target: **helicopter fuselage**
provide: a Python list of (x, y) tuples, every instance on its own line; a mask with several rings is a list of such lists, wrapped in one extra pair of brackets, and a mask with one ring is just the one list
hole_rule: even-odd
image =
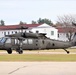
[(48, 49), (65, 49), (72, 46), (72, 44), (68, 42), (60, 41), (47, 38), (25, 38), (21, 40), (16, 39), (18, 38), (3, 37), (0, 41), (0, 49), (3, 50), (9, 50), (9, 49), (13, 50), (13, 49), (17, 51), (19, 48), (22, 48), (22, 50), (35, 50)]

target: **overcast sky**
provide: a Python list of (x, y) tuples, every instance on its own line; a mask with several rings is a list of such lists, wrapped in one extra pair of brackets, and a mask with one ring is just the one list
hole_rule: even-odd
[(8, 26), (8, 24), (12, 25), (13, 24), (17, 24), (21, 21), (29, 23), (31, 23), (32, 19), (33, 20), (37, 21), (39, 18), (47, 18), (53, 20), (51, 21), (55, 23), (57, 20), (57, 16), (61, 16), (69, 14), (76, 14), (76, 0), (0, 0), (0, 21), (2, 18), (5, 22), (5, 24), (7, 24)]

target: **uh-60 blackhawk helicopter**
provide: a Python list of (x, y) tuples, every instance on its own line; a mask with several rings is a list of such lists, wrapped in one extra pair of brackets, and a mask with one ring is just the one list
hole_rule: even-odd
[(30, 33), (25, 32), (21, 32), (19, 33), (14, 34), (10, 35), (5, 36), (7, 37), (2, 37), (0, 40), (0, 48), (1, 50), (5, 50), (9, 53), (7, 54), (12, 54), (12, 50), (15, 50), (20, 54), (24, 53), (23, 52), (23, 50), (39, 50), (44, 49), (42, 50), (47, 49), (63, 49), (68, 53), (70, 52), (66, 50), (68, 48), (74, 46), (76, 46), (76, 32), (73, 39), (73, 40), (67, 42), (56, 40), (55, 40), (48, 38), (45, 36), (47, 34), (40, 33), (36, 33), (28, 32)]

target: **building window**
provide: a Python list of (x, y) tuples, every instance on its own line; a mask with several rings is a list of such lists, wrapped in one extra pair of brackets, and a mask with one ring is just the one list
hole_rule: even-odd
[(36, 31), (36, 33), (39, 33), (39, 31)]
[(13, 35), (13, 30), (12, 33)]
[(58, 33), (58, 37), (59, 39), (59, 35)]
[(14, 32), (17, 33), (17, 31)]
[(9, 36), (10, 32), (8, 32), (8, 34)]
[(6, 32), (4, 32), (4, 35), (6, 35)]
[(54, 35), (54, 31), (51, 31), (51, 35)]
[(2, 33), (3, 35), (3, 32)]

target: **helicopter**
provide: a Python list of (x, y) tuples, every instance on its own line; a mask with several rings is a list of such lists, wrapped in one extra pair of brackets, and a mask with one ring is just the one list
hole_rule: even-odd
[(38, 50), (53, 49), (62, 49), (66, 51), (68, 55), (70, 52), (66, 49), (73, 46), (76, 46), (76, 34), (75, 32), (74, 38), (70, 41), (64, 42), (66, 41), (61, 41), (48, 38), (45, 36), (47, 34), (43, 33), (36, 33), (28, 32), (30, 33), (25, 32), (21, 32), (19, 33), (14, 34), (10, 35), (6, 35), (5, 37), (0, 38), (0, 48), (1, 50), (5, 50), (9, 53), (7, 54), (12, 54), (12, 51), (15, 50), (17, 51), (15, 52), (19, 52), (17, 53), (22, 54), (23, 52), (23, 50)]

